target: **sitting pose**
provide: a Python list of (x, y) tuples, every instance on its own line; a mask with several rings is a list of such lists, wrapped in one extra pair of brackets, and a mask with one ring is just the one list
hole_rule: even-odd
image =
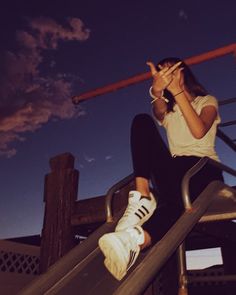
[[(133, 265), (142, 249), (160, 240), (163, 236), (182, 214), (184, 209), (181, 194), (181, 182), (186, 171), (199, 161), (201, 157), (207, 156), (219, 162), (219, 159), (214, 148), (217, 126), (220, 121), (217, 100), (206, 91), (194, 76), (190, 69), (184, 62), (177, 58), (167, 58), (159, 62), (156, 68), (152, 62), (148, 62), (153, 78), (153, 84), (149, 91), (152, 101), (154, 120), (148, 114), (139, 114), (133, 120), (131, 130), (131, 148), (135, 181), (135, 190), (129, 192), (128, 205), (124, 214), (119, 221), (114, 232), (103, 235), (99, 240), (99, 246), (105, 257), (104, 265), (117, 280), (121, 280), (126, 274), (129, 268)], [(190, 180), (190, 196), (193, 201), (212, 180), (223, 180), (222, 172), (208, 163), (200, 172)], [(156, 122), (166, 129), (169, 150), (158, 131)], [(150, 180), (154, 180), (158, 190), (158, 208), (156, 211), (157, 203), (154, 195), (150, 190)]]

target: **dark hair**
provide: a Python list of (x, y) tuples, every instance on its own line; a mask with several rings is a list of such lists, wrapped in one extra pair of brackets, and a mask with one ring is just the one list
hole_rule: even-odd
[[(187, 90), (194, 98), (198, 96), (204, 96), (208, 94), (208, 93), (204, 87), (200, 84), (186, 63), (179, 58), (173, 57), (170, 57), (163, 59), (157, 64), (162, 66), (168, 63), (170, 64), (174, 64), (180, 61), (182, 61), (180, 67), (183, 68), (182, 72), (184, 76), (184, 83)], [(173, 111), (173, 109), (175, 102), (174, 98), (170, 91), (169, 92), (166, 88), (164, 91), (164, 95), (167, 99), (168, 97), (169, 103), (167, 104), (168, 110), (169, 111)]]

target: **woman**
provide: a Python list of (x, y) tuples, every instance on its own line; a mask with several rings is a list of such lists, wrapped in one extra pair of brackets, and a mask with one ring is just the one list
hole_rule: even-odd
[[(160, 62), (156, 68), (152, 62), (148, 62), (153, 78), (152, 86), (149, 91), (152, 100), (153, 112), (155, 120), (166, 129), (169, 149), (165, 145), (152, 118), (146, 114), (137, 115), (132, 122), (131, 133), (131, 147), (136, 190), (130, 192), (127, 209), (117, 225), (114, 233), (108, 233), (100, 238), (99, 245), (105, 257), (104, 265), (117, 280), (121, 280), (138, 257), (140, 250), (161, 239), (178, 218), (183, 211), (183, 207), (181, 195), (181, 182), (186, 171), (199, 161), (201, 157), (207, 156), (215, 160), (219, 160), (214, 148), (217, 126), (220, 121), (217, 101), (213, 96), (208, 95), (206, 91), (196, 79), (187, 65), (178, 58), (166, 58)], [(193, 201), (212, 180), (223, 180), (221, 171), (211, 165), (207, 165), (190, 181), (190, 195)], [(156, 201), (150, 189), (149, 182), (152, 177), (158, 188), (158, 209), (156, 210)]]

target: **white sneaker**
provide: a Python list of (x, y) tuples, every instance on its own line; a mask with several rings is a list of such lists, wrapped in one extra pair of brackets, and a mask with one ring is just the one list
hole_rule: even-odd
[(130, 268), (135, 262), (140, 252), (140, 245), (144, 243), (144, 233), (141, 227), (137, 226), (137, 227), (118, 232), (109, 233), (102, 236), (99, 240), (98, 244), (105, 257), (104, 263), (109, 272), (118, 280), (120, 280), (125, 276), (127, 272)]
[(127, 228), (130, 228), (136, 226), (136, 225), (141, 226), (151, 217), (157, 206), (155, 198), (151, 192), (150, 195), (151, 199), (149, 199), (142, 197), (141, 193), (137, 191), (129, 191), (128, 205), (123, 215), (119, 221), (115, 229), (115, 231), (121, 231)]

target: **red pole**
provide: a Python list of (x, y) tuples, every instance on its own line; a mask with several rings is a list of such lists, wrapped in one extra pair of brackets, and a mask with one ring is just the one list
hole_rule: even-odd
[[(152, 77), (150, 72), (144, 72), (146, 73), (139, 74), (131, 77), (127, 79), (121, 80), (117, 82), (101, 87), (95, 89), (81, 94), (72, 98), (73, 104), (77, 104), (85, 100), (107, 93), (118, 90), (118, 89), (122, 88), (147, 80)], [(184, 60), (188, 65), (192, 65), (196, 64), (215, 58), (229, 54), (236, 54), (236, 43), (234, 43), (229, 45), (207, 52), (202, 54), (187, 58)]]

